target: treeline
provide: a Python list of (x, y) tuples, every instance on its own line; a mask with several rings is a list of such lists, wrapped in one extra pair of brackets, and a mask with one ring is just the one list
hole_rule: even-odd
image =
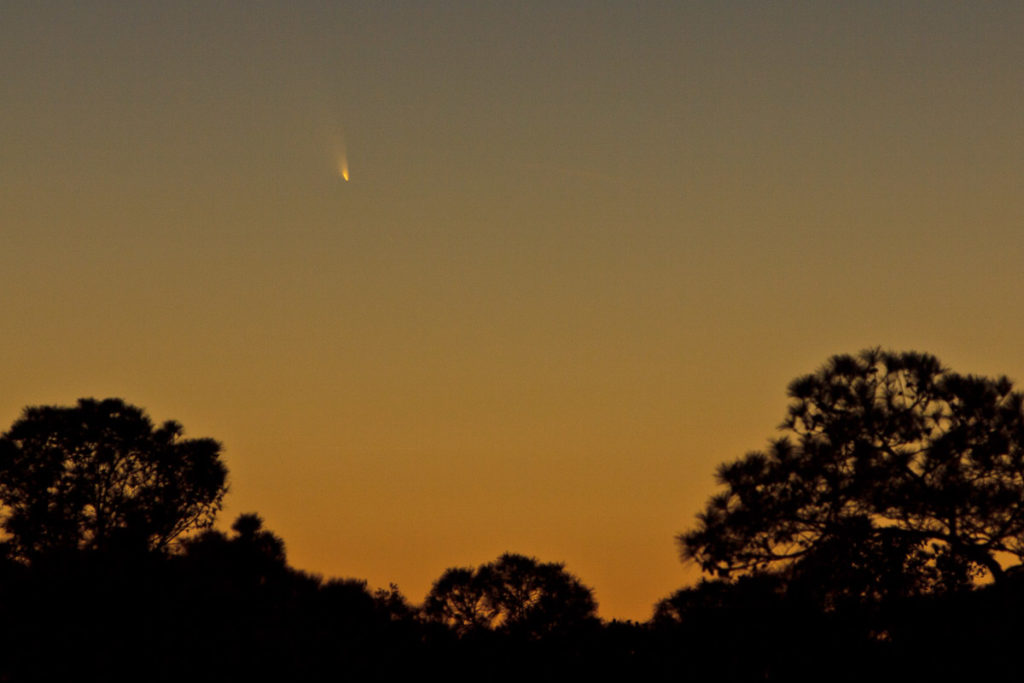
[(0, 439), (0, 498), (4, 536), (0, 548), (0, 680), (208, 681), (243, 680), (398, 680), (431, 672), (458, 680), (509, 680), (523, 674), (537, 680), (553, 680), (590, 669), (599, 676), (595, 656), (609, 650), (591, 590), (559, 564), (510, 553), (476, 568), (451, 568), (440, 577), (422, 605), (413, 605), (394, 587), (372, 590), (360, 579), (323, 579), (288, 566), (283, 540), (267, 530), (258, 514), (240, 515), (227, 533), (211, 528), (227, 489), (227, 473), (216, 440), (185, 438), (182, 427), (173, 421), (156, 426), (142, 410), (119, 399), (80, 399), (75, 406), (30, 406)]
[(833, 358), (817, 372), (793, 381), (782, 437), (718, 470), (722, 492), (711, 498), (693, 529), (678, 536), (683, 560), (697, 562), (710, 577), (660, 600), (647, 623), (601, 621), (592, 590), (562, 565), (510, 552), (478, 567), (453, 567), (441, 575), (422, 604), (413, 604), (395, 587), (372, 589), (359, 579), (323, 579), (288, 566), (284, 543), (254, 514), (240, 515), (227, 533), (211, 528), (226, 492), (226, 473), (217, 441), (185, 438), (180, 424), (154, 426), (143, 411), (118, 399), (82, 400), (72, 407), (30, 407), (0, 438), (0, 498), (3, 534), (0, 557), (0, 681), (102, 680), (107, 681), (393, 681), (420, 678), (453, 681), (680, 680), (715, 681), (857, 681), (877, 677), (944, 680), (1013, 675), (1024, 621), (1024, 398), (1007, 379), (957, 375), (926, 354), (871, 351)]
[(646, 623), (570, 619), (557, 629), (561, 605), (549, 605), (551, 621), (506, 626), (503, 622), (457, 627), (426, 606), (414, 606), (395, 587), (373, 590), (357, 579), (324, 579), (287, 567), (277, 539), (246, 515), (231, 533), (207, 532), (170, 554), (88, 550), (26, 564), (7, 560), (0, 580), (1, 640), (0, 676), (6, 681), (403, 681), (407, 680), (488, 681), (636, 680), (641, 681), (861, 681), (889, 673), (917, 680), (1005, 674), (1018, 668), (1017, 644), (1024, 635), (1024, 582), (991, 585), (954, 596), (924, 596), (827, 612), (806, 596), (787, 591), (786, 581), (770, 575), (706, 582), (680, 591), (658, 604), (654, 617)]

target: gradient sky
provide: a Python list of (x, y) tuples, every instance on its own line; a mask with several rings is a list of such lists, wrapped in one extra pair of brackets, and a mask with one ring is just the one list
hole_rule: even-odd
[(12, 423), (25, 405), (73, 403), (80, 396), (118, 396), (223, 444), (232, 482), (221, 524), (254, 510), (286, 541), (293, 566), (398, 586), (416, 603), (446, 567), (484, 563), (509, 550), (563, 563), (595, 590), (603, 617), (647, 619), (654, 602), (698, 577), (678, 561), (675, 540), (714, 491), (714, 466), (763, 446), (785, 414), (787, 383), (838, 353), (874, 346), (932, 352), (956, 371), (1024, 377), (1024, 2), (445, 2), (0, 2), (0, 429)]

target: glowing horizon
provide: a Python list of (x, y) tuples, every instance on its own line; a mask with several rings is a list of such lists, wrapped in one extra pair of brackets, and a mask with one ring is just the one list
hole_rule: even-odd
[(928, 351), (959, 372), (1024, 378), (1024, 321), (1011, 306), (1024, 281), (1024, 140), (1017, 112), (1024, 111), (1023, 5), (1007, 2), (886, 4), (590, 6), (439, 4), (353, 6), (310, 2), (253, 8), (244, 3), (89, 7), (60, 1), (6, 8), (0, 26), (0, 87), (6, 107), (0, 131), (1, 281), (5, 311), (0, 429), (27, 406), (114, 395), (223, 444), (232, 482), (221, 523), (255, 510), (282, 539), (296, 568), (398, 587), (417, 602), (447, 567), (487, 563), (506, 550), (562, 563), (595, 591), (603, 618), (647, 619), (654, 602), (699, 576), (679, 560), (674, 541), (713, 492), (715, 466), (764, 445), (785, 413), (787, 384), (833, 355), (870, 346)]

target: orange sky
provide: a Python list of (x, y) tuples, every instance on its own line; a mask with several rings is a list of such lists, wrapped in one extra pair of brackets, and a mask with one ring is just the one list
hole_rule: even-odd
[(930, 351), (958, 371), (1024, 377), (1024, 319), (1017, 302), (1024, 280), (1024, 7), (1016, 2), (710, 3), (342, 3), (56, 2), (0, 4), (0, 388), (0, 425), (7, 427), (26, 405), (116, 395), (223, 443), (232, 481), (223, 521), (256, 510), (286, 542), (295, 567), (382, 584), (394, 581), (415, 602), (447, 567), (483, 563), (508, 550), (563, 563), (595, 589), (603, 617), (646, 619), (654, 602), (697, 577), (677, 560), (674, 542), (713, 491), (714, 466), (763, 445), (785, 413), (787, 381), (817, 368), (829, 355), (875, 345)]

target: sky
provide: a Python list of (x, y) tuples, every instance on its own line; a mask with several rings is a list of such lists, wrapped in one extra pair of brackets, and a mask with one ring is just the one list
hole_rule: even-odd
[(786, 413), (788, 381), (817, 369), (832, 355), (873, 347), (931, 352), (956, 371), (1024, 379), (1024, 116), (1024, 4), (1016, 2), (389, 2), (93, 2), (0, 0), (0, 430), (27, 406), (116, 396), (223, 444), (231, 484), (220, 525), (253, 510), (285, 541), (293, 567), (398, 587), (417, 603), (448, 566), (475, 566), (508, 551), (560, 562), (594, 589), (602, 618), (647, 620), (655, 601), (699, 579), (698, 569), (680, 563), (674, 536), (689, 529), (715, 487), (715, 467), (765, 445)]

